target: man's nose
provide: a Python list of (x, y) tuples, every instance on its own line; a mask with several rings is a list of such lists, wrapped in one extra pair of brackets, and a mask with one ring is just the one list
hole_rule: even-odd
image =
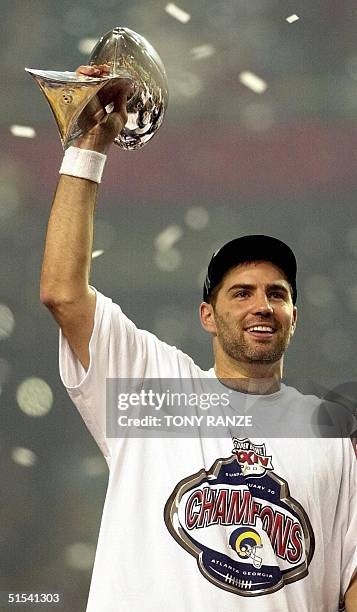
[(266, 293), (262, 291), (257, 293), (256, 298), (254, 305), (254, 312), (257, 314), (267, 315), (273, 313), (273, 307), (270, 301), (269, 297)]

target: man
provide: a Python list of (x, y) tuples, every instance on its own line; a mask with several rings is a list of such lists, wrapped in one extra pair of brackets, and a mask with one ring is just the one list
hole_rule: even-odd
[[(336, 612), (344, 600), (347, 612), (357, 612), (356, 565), (356, 464), (349, 439), (264, 437), (265, 429), (259, 437), (235, 434), (208, 438), (107, 436), (106, 379), (182, 379), (197, 396), (213, 382), (220, 398), (230, 397), (225, 407), (231, 417), (239, 411), (270, 417), (294, 429), (294, 419), (304, 411), (312, 415), (320, 401), (282, 384), (283, 357), (296, 327), (296, 262), (290, 247), (273, 238), (261, 236), (242, 237), (223, 246), (212, 258), (208, 270), (200, 312), (203, 327), (212, 335), (215, 365), (208, 373), (201, 370), (189, 357), (145, 331), (137, 329), (116, 304), (89, 286), (94, 207), (104, 159), (115, 136), (126, 122), (125, 104), (129, 89), (119, 85), (111, 115), (103, 109), (93, 118), (93, 127), (66, 152), (49, 222), (41, 281), (41, 298), (60, 325), (60, 367), (62, 380), (109, 464), (109, 480), (87, 610), (91, 612), (134, 612), (169, 608), (175, 612), (234, 612)], [(108, 71), (106, 66), (79, 68), (81, 74), (100, 76)]]

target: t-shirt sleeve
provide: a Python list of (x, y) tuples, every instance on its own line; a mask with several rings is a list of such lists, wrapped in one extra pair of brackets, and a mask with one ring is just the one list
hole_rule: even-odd
[(344, 442), (346, 446), (346, 459), (345, 464), (346, 468), (347, 477), (349, 481), (349, 496), (346, 512), (345, 533), (343, 534), (342, 557), (342, 567), (341, 586), (342, 596), (344, 596), (351, 582), (357, 571), (357, 460), (351, 442), (346, 438)]
[(108, 465), (115, 440), (106, 437), (106, 382), (107, 378), (134, 379), (168, 377), (179, 376), (188, 377), (192, 375), (192, 369), (196, 367), (191, 358), (174, 347), (168, 345), (149, 332), (137, 328), (133, 322), (126, 317), (119, 306), (94, 289), (96, 293), (96, 303), (94, 325), (89, 345), (90, 361), (87, 372), (72, 350), (63, 332), (60, 329), (59, 356), (60, 377), (63, 383), (107, 461)]

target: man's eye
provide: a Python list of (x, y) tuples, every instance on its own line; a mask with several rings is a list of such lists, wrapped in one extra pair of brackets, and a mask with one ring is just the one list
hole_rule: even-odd
[(249, 295), (248, 291), (244, 290), (240, 290), (234, 293), (234, 297), (243, 298), (248, 297)]
[(284, 299), (284, 297), (285, 297), (283, 293), (278, 291), (275, 291), (270, 293), (270, 297), (273, 297), (275, 299)]

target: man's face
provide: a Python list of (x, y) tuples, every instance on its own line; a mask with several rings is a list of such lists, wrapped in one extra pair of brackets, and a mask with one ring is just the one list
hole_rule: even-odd
[(215, 333), (223, 351), (236, 361), (248, 363), (274, 363), (280, 360), (289, 344), (291, 338), (294, 331), (296, 319), (296, 309), (292, 302), (290, 286), (283, 272), (272, 263), (263, 261), (242, 264), (228, 271), (223, 280), (217, 295), (213, 311)]

